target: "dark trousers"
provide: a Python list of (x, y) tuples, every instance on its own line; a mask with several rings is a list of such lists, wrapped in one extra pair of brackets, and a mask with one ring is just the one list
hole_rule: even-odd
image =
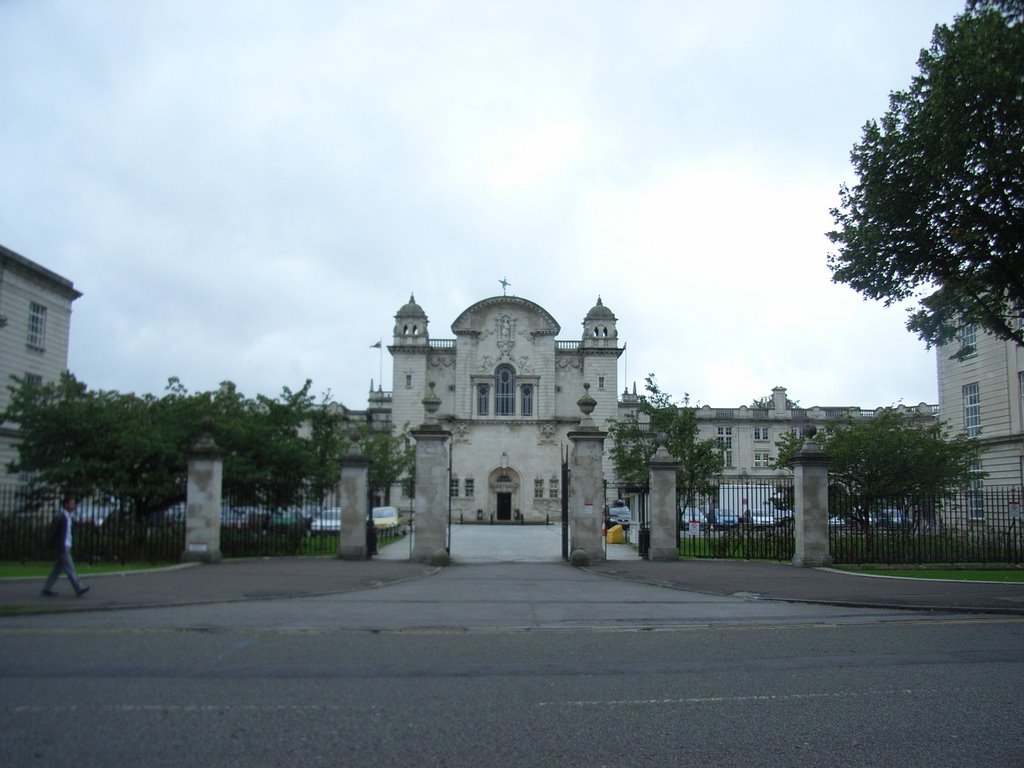
[(77, 575), (70, 550), (62, 549), (59, 553), (53, 568), (47, 579), (42, 591), (51, 591), (60, 577), (62, 571), (66, 574), (74, 589), (76, 594), (82, 591), (82, 586)]

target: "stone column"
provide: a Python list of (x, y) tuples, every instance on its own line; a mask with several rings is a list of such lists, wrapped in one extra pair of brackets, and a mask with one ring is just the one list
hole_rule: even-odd
[(450, 561), (447, 543), (447, 536), (449, 492), (447, 442), (452, 434), (437, 423), (436, 414), (441, 401), (434, 393), (435, 382), (429, 382), (430, 391), (423, 400), (425, 419), (422, 427), (410, 431), (415, 441), (415, 508), (411, 559), (418, 562), (428, 562), (437, 565), (447, 565)]
[(677, 472), (682, 463), (670, 455), (665, 447), (666, 436), (663, 432), (657, 435), (659, 446), (649, 463), (650, 477), (650, 546), (648, 560), (673, 561), (679, 558), (677, 534), (678, 527), (677, 490)]
[(804, 446), (793, 458), (795, 507), (795, 552), (792, 564), (802, 567), (815, 567), (831, 565), (828, 524), (828, 459), (814, 439), (817, 430), (812, 426), (807, 428)]
[(368, 475), (370, 459), (362, 454), (357, 442), (353, 439), (347, 455), (340, 462), (340, 477), (337, 496), (341, 510), (339, 543), (337, 553), (337, 558), (349, 560), (364, 560), (370, 555), (367, 551)]
[(585, 394), (576, 402), (584, 415), (577, 429), (567, 435), (573, 446), (570, 468), (570, 489), (569, 512), (570, 538), (570, 561), (576, 566), (605, 560), (606, 556), (601, 535), (604, 521), (603, 448), (607, 433), (599, 430), (590, 415), (596, 406), (596, 401), (589, 394), (589, 383), (584, 383)]
[(200, 436), (189, 453), (186, 498), (185, 550), (182, 556), (183, 561), (213, 563), (220, 562), (222, 558), (220, 545), (223, 468), (223, 454), (212, 437), (213, 423), (211, 419), (204, 419)]

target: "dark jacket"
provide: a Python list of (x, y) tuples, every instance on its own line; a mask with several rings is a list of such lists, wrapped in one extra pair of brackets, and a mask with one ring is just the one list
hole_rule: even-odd
[(68, 517), (63, 512), (59, 512), (52, 520), (46, 532), (44, 543), (47, 549), (52, 551), (59, 552), (64, 550), (67, 534), (66, 528), (69, 523)]

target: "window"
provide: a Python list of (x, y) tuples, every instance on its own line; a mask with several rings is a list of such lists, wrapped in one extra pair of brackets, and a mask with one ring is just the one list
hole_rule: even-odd
[(979, 387), (976, 382), (962, 386), (963, 410), (964, 428), (969, 437), (978, 437), (981, 430), (980, 399)]
[(495, 381), (495, 416), (514, 416), (515, 395), (515, 376), (513, 368), (508, 365), (502, 365), (496, 370)]
[(475, 482), (473, 478), (467, 478), (464, 482), (465, 498), (473, 498), (475, 494)]
[(560, 498), (559, 489), (559, 481), (552, 477), (549, 481), (549, 498), (554, 499)]
[(759, 441), (765, 441), (769, 440), (769, 427), (755, 427), (753, 433), (753, 439)]
[(1018, 380), (1020, 399), (1021, 411), (1022, 417), (1022, 422), (1024, 422), (1024, 371), (1018, 373)]
[(480, 416), (487, 416), (489, 413), (489, 386), (485, 384), (482, 384), (477, 387), (477, 414)]
[(603, 376), (599, 376), (598, 379), (598, 389), (601, 390), (605, 389), (605, 377)]
[(975, 324), (966, 323), (961, 325), (959, 334), (960, 346), (960, 352), (966, 356), (973, 356), (976, 352), (977, 334)]
[(450, 479), (450, 489), (449, 493), (452, 498), (458, 497), (459, 493), (459, 479), (454, 477)]
[(723, 458), (725, 467), (729, 468), (733, 467), (732, 441), (732, 427), (717, 427), (717, 446)]
[(1021, 397), (1021, 421), (1024, 422), (1024, 371), (1017, 374), (1017, 388), (1020, 389)]
[(971, 519), (983, 519), (985, 515), (984, 504), (984, 481), (982, 477), (982, 465), (980, 461), (975, 461), (971, 467), (971, 472), (972, 476), (969, 482), (969, 487), (967, 495), (969, 515)]
[(27, 344), (30, 348), (41, 350), (45, 349), (45, 339), (47, 308), (34, 302), (30, 303)]
[(43, 382), (42, 376), (38, 374), (26, 373), (24, 379), (25, 383), (32, 386), (41, 386)]
[(768, 468), (771, 464), (770, 453), (766, 451), (754, 451), (754, 468)]
[(412, 387), (413, 378), (411, 374), (405, 374), (405, 386), (407, 389)]
[(544, 483), (543, 479), (537, 478), (534, 482), (534, 499), (542, 499), (544, 496)]
[(533, 386), (528, 384), (521, 386), (521, 416), (526, 417), (531, 417), (533, 409)]

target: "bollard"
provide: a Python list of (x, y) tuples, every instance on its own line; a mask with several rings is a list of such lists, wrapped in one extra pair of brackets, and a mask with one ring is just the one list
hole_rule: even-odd
[(377, 526), (375, 525), (373, 520), (367, 520), (367, 559), (370, 559), (377, 554)]

